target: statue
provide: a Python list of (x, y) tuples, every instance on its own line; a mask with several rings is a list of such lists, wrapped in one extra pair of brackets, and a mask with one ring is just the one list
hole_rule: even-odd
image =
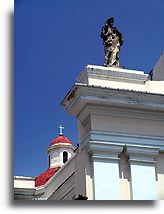
[(103, 27), (101, 32), (101, 36), (103, 40), (103, 44), (105, 52), (105, 56), (104, 65), (105, 66), (109, 67), (110, 66), (120, 67), (119, 62), (119, 55), (118, 55), (120, 50), (120, 46), (122, 46), (124, 41), (122, 35), (118, 30), (116, 27), (113, 27), (114, 19), (115, 18), (111, 17), (110, 18), (109, 17), (105, 23), (105, 26)]

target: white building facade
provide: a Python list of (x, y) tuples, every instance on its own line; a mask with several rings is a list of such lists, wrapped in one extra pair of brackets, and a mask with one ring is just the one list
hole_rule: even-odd
[[(156, 80), (151, 79), (150, 76), (142, 71), (138, 71), (112, 67), (89, 65), (88, 64), (79, 76), (77, 82), (65, 97), (61, 104), (70, 115), (76, 116), (78, 123), (78, 137), (79, 147), (72, 153), (70, 158), (44, 185), (37, 187), (35, 192), (36, 198), (43, 200), (71, 200), (78, 199), (80, 195), (81, 197), (90, 200), (155, 200), (164, 199), (164, 80), (154, 73), (153, 77), (158, 76)], [(164, 67), (158, 65), (160, 72), (164, 71)], [(51, 157), (51, 164), (54, 159)], [(51, 156), (51, 149), (49, 153)]]

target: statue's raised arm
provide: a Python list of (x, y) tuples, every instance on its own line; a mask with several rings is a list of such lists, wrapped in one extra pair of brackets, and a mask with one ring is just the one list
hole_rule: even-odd
[(106, 20), (104, 27), (102, 27), (101, 36), (103, 43), (105, 54), (104, 66), (112, 66), (119, 67), (119, 55), (118, 55), (120, 50), (120, 46), (122, 46), (124, 41), (122, 34), (120, 33), (116, 27), (113, 27), (114, 19), (115, 18), (111, 17)]

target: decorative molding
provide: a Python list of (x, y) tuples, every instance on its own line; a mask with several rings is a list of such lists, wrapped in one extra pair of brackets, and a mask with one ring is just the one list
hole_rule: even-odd
[(118, 155), (122, 152), (123, 148), (123, 144), (115, 144), (111, 143), (109, 144), (97, 142), (91, 141), (89, 141), (86, 147), (89, 154), (91, 158), (110, 160), (119, 160)]
[(106, 160), (111, 160), (118, 161), (120, 158), (115, 157), (110, 155), (110, 156), (94, 155), (93, 156), (92, 154), (91, 159), (95, 159)]
[(87, 133), (79, 143), (80, 148), (82, 148), (87, 145), (88, 142), (91, 141), (96, 141), (102, 143), (107, 143), (105, 144), (112, 143), (117, 144), (135, 145), (147, 146), (158, 147), (163, 153), (164, 149), (164, 137), (154, 136), (148, 136), (131, 134), (115, 133), (104, 132), (96, 131), (91, 131)]
[[(86, 104), (99, 104), (106, 105), (121, 107), (150, 110), (159, 110), (163, 112), (164, 110), (164, 95), (160, 94), (156, 94), (138, 91), (119, 89), (108, 88), (96, 86), (89, 86), (85, 84), (80, 84), (76, 83), (72, 89), (62, 102), (61, 105), (72, 115), (78, 115), (83, 108), (84, 108)], [(76, 88), (76, 93), (75, 91), (74, 96), (71, 96), (71, 100), (68, 99), (74, 88)]]
[(148, 146), (132, 145), (126, 145), (124, 149), (125, 154), (129, 157), (129, 161), (134, 163), (135, 162), (140, 162), (148, 164), (154, 164), (156, 163), (156, 159), (159, 153), (159, 148), (157, 147)]

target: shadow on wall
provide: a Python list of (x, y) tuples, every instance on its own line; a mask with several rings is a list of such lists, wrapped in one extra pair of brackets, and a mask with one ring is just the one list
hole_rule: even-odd
[(159, 196), (159, 197), (162, 201), (164, 198), (164, 153), (160, 153), (157, 159), (156, 168), (156, 174), (157, 184), (157, 188)]

